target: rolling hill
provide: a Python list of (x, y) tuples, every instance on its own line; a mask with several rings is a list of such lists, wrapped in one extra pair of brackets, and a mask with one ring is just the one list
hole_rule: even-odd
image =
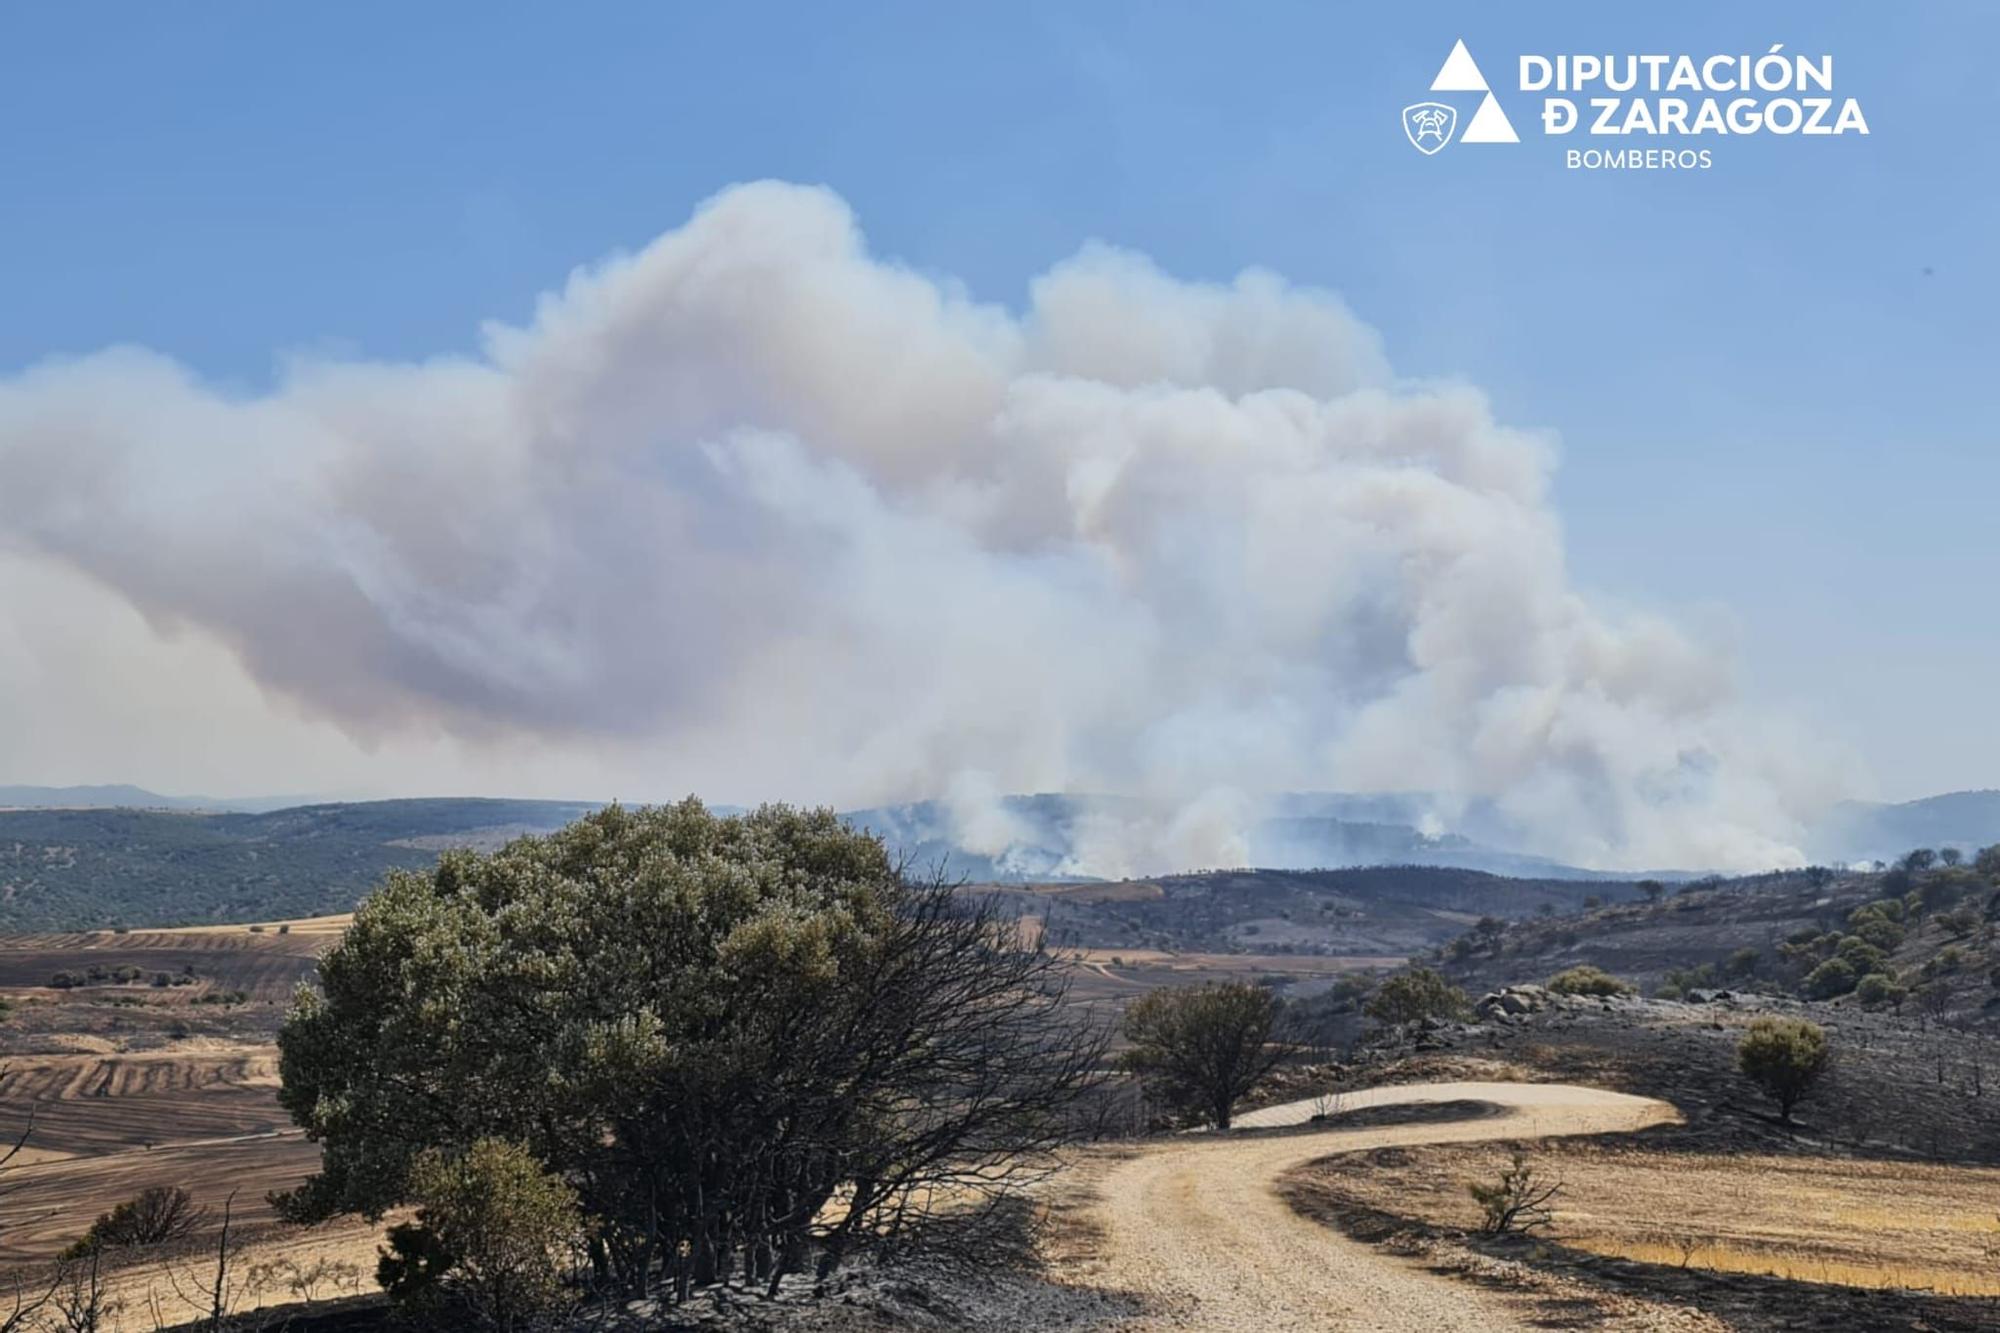
[(346, 911), (389, 869), (426, 867), (445, 846), (466, 845), (490, 848), (520, 833), (556, 829), (594, 807), (577, 803), (445, 798), (305, 806), (264, 813), (204, 813), (122, 808), (0, 810), (0, 931), (27, 931), (170, 925), (315, 915)]
[(2000, 841), (2000, 789), (1954, 792), (1896, 804), (1845, 802), (1833, 808), (1809, 835), (1809, 851), (1819, 859), (1848, 863), (1894, 859), (1914, 848), (1951, 846), (1968, 853)]

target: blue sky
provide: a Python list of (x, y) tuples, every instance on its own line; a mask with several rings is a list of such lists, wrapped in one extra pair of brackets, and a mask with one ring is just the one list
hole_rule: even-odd
[[(876, 250), (1015, 306), (1029, 278), (1094, 237), (1143, 251), (1178, 276), (1225, 278), (1252, 264), (1340, 292), (1382, 335), (1399, 373), (1463, 378), (1490, 393), (1503, 420), (1560, 435), (1559, 499), (1576, 579), (1592, 591), (1725, 626), (1753, 697), (1807, 707), (1860, 747), (1884, 796), (2000, 783), (2000, 712), (1991, 705), (2000, 634), (1990, 610), (2000, 571), (2000, 433), (1988, 385), (2000, 346), (2000, 160), (1991, 53), (2000, 47), (2000, 10), (1987, 5), (1605, 6), (1078, 5), (105, 5), (11, 7), (0, 21), (0, 372), (125, 341), (160, 349), (222, 382), (255, 389), (300, 348), (405, 359), (472, 348), (482, 319), (519, 319), (575, 265), (646, 242), (726, 183), (769, 176), (832, 185), (854, 206)], [(1863, 101), (1870, 137), (1718, 142), (1711, 171), (1611, 175), (1563, 171), (1556, 148), (1458, 146), (1432, 160), (1410, 151), (1396, 120), (1462, 36), (1526, 133), (1534, 108), (1509, 86), (1524, 51), (1793, 52), (1834, 55), (1837, 92)]]

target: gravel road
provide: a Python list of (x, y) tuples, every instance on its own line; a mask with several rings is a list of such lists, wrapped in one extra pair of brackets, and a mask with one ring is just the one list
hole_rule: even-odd
[(1086, 1216), (1097, 1238), (1074, 1262), (1076, 1277), (1130, 1294), (1142, 1302), (1145, 1313), (1116, 1325), (1127, 1333), (1179, 1330), (1248, 1331), (1340, 1330), (1427, 1333), (1531, 1329), (1533, 1312), (1498, 1293), (1431, 1274), (1411, 1262), (1373, 1250), (1293, 1213), (1274, 1191), (1274, 1181), (1287, 1170), (1333, 1153), (1393, 1146), (1630, 1131), (1677, 1116), (1667, 1103), (1579, 1086), (1464, 1082), (1389, 1087), (1348, 1094), (1339, 1104), (1342, 1111), (1396, 1103), (1470, 1100), (1494, 1104), (1498, 1113), (1466, 1121), (1272, 1135), (1239, 1132), (1306, 1124), (1319, 1106), (1308, 1101), (1271, 1107), (1241, 1117), (1238, 1133), (1197, 1135), (1152, 1148), (1107, 1167)]

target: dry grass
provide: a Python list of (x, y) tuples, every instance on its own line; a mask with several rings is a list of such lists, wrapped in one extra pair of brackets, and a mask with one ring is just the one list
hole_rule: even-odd
[[(32, 1134), (6, 1174), (6, 1226), (0, 1234), (0, 1270), (40, 1264), (83, 1234), (93, 1218), (150, 1185), (183, 1186), (212, 1211), (236, 1190), (239, 1224), (253, 1231), (273, 1223), (264, 1194), (296, 1185), (316, 1168), (319, 1155), (277, 1103), (278, 1063), (272, 1036), (295, 987), (337, 937), (344, 918), (322, 918), (253, 932), (246, 927), (0, 936), (0, 991), (15, 1002), (0, 1058), (0, 1142), (10, 1142), (32, 1123)], [(107, 984), (55, 991), (45, 984), (54, 972), (95, 966), (194, 975), (193, 985)], [(200, 1003), (220, 991), (245, 994), (243, 1003)]]
[(1795, 1281), (1835, 1285), (1925, 1291), (1954, 1296), (2000, 1296), (2000, 1277), (1938, 1264), (1900, 1264), (1844, 1261), (1820, 1256), (1806, 1249), (1740, 1248), (1727, 1243), (1695, 1244), (1691, 1250), (1679, 1241), (1624, 1238), (1565, 1237), (1566, 1244), (1589, 1252), (1661, 1265), (1770, 1276)]
[[(1824, 1158), (1666, 1153), (1628, 1147), (1550, 1144), (1530, 1154), (1536, 1165), (1565, 1182), (1547, 1238), (1564, 1246), (1671, 1267), (1766, 1275), (1828, 1285), (1906, 1289), (1962, 1296), (2000, 1296), (2000, 1169)], [(1422, 1149), (1394, 1168), (1331, 1169), (1342, 1191), (1386, 1212), (1452, 1227), (1473, 1229), (1481, 1220), (1466, 1183), (1496, 1177), (1506, 1161), (1501, 1149)]]

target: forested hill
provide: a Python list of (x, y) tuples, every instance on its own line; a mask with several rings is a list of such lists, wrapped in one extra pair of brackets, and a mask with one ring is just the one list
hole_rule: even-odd
[(32, 931), (273, 919), (346, 911), (389, 869), (428, 866), (445, 846), (492, 847), (522, 833), (557, 829), (594, 807), (577, 803), (515, 800), (440, 798), (305, 806), (264, 813), (195, 813), (119, 808), (0, 810), (0, 931)]

